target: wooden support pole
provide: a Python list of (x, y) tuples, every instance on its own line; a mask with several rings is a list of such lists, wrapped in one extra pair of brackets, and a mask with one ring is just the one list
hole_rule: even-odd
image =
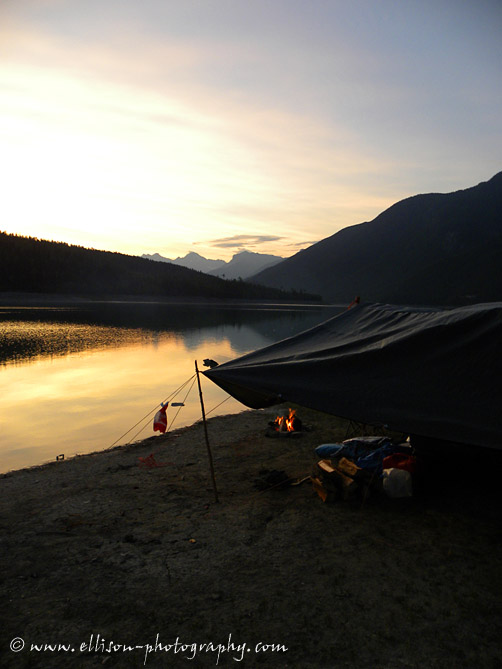
[(214, 470), (212, 455), (208, 435), (206, 418), (202, 391), (198, 366), (195, 360), (195, 367), (197, 378), (199, 393), (202, 414), (204, 430), (209, 462), (214, 494), (216, 504), (219, 503), (218, 494), (215, 477)]

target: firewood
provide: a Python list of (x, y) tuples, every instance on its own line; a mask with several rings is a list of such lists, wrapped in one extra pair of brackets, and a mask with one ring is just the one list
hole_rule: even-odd
[(316, 477), (311, 477), (312, 482), (314, 491), (316, 492), (323, 502), (333, 502), (338, 494), (336, 488), (326, 485), (320, 478)]
[(342, 457), (337, 464), (337, 468), (344, 474), (352, 478), (356, 478), (361, 471), (361, 468), (357, 466), (354, 462), (344, 457)]
[(328, 481), (341, 492), (343, 499), (347, 499), (355, 493), (358, 487), (357, 482), (353, 479), (346, 475), (336, 467), (333, 466), (329, 460), (322, 460), (317, 463), (320, 476), (323, 484), (328, 485)]
[(327, 459), (322, 459), (317, 463), (317, 467), (320, 469), (322, 474), (332, 474), (336, 470), (335, 469), (331, 463), (331, 461)]

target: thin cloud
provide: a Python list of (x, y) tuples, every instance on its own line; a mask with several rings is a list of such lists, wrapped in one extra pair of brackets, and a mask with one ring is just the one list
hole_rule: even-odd
[(288, 243), (289, 248), (290, 247), (305, 247), (310, 246), (316, 243), (321, 240), (309, 240), (311, 241), (307, 241), (292, 243)]
[(209, 241), (208, 244), (218, 248), (240, 248), (246, 246), (255, 246), (266, 243), (279, 241), (285, 238), (280, 236), (264, 235), (248, 235), (243, 234)]

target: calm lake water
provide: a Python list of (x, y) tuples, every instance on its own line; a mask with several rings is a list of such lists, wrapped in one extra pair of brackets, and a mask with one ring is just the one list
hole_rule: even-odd
[[(100, 302), (100, 303), (34, 307), (0, 306), (0, 472), (41, 464), (64, 454), (65, 458), (91, 452), (154, 435), (153, 416), (160, 404), (185, 383), (189, 382), (171, 401), (185, 403), (181, 408), (169, 407), (168, 417), (173, 429), (194, 423), (201, 415), (197, 385), (188, 380), (194, 375), (194, 360), (203, 369), (203, 360), (209, 358), (221, 363), (304, 330), (334, 315), (339, 309), (296, 305), (248, 305), (244, 306), (170, 305), (159, 303)], [(206, 412), (210, 415), (236, 413), (246, 408), (201, 376)]]

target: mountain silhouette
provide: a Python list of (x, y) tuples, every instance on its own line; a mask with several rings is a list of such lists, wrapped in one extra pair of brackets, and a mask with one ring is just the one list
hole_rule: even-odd
[(357, 294), (365, 301), (423, 305), (456, 305), (502, 300), (502, 171), (488, 181), (467, 189), (445, 194), (434, 193), (417, 195), (398, 202), (371, 221), (348, 227), (249, 279), (254, 282), (277, 288), (303, 290), (320, 294), (324, 300), (337, 303), (349, 303)]
[(162, 262), (167, 262), (195, 270), (207, 273), (227, 264), (224, 260), (216, 260), (208, 259), (195, 252), (190, 252), (183, 257), (178, 257), (175, 259), (170, 259), (158, 253), (150, 254), (143, 254), (141, 258)]
[(208, 272), (213, 275), (228, 279), (245, 279), (268, 267), (272, 266), (282, 261), (284, 259), (278, 256), (247, 251), (242, 251), (233, 255), (232, 259), (227, 263)]
[(230, 279), (246, 279), (260, 271), (283, 260), (281, 256), (270, 255), (247, 251), (242, 251), (233, 255), (230, 261), (208, 259), (194, 252), (189, 252), (186, 256), (177, 258), (173, 260), (159, 254), (160, 253), (148, 254), (143, 254), (141, 258), (162, 262), (167, 262), (199, 271), (223, 278)]

